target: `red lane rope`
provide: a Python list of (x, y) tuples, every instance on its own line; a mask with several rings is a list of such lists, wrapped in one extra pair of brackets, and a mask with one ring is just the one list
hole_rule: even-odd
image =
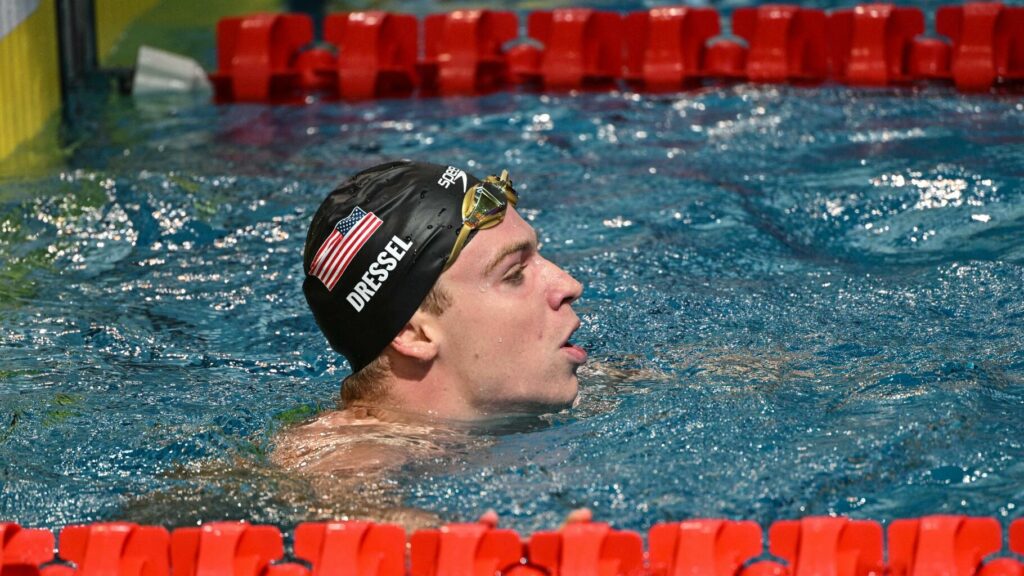
[(1011, 554), (1024, 555), (1024, 518), (1011, 523), (1006, 550), (1000, 522), (994, 518), (938, 515), (890, 522), (884, 534), (879, 522), (838, 517), (814, 517), (776, 522), (770, 526), (767, 551), (761, 526), (752, 521), (698, 520), (657, 524), (649, 530), (646, 550), (639, 532), (618, 530), (599, 522), (571, 523), (556, 531), (541, 531), (523, 539), (517, 532), (485, 523), (448, 525), (407, 535), (401, 527), (362, 521), (303, 523), (293, 531), (293, 556), (286, 558), (283, 534), (275, 527), (236, 522), (218, 522), (170, 531), (160, 527), (115, 522), (66, 527), (59, 531), (58, 557), (64, 564), (55, 563), (54, 534), (47, 530), (24, 528), (12, 523), (0, 523), (0, 575), (16, 576), (427, 576), (515, 574), (519, 576), (614, 576), (618, 575), (711, 576), (865, 576), (870, 575), (939, 576), (1021, 576), (1024, 564)]
[(626, 14), (583, 8), (564, 8), (527, 14), (527, 38), (520, 38), (518, 16), (511, 11), (461, 10), (428, 16), (421, 22), (411, 15), (374, 11), (331, 14), (325, 19), (322, 45), (311, 46), (314, 36), (312, 18), (302, 14), (260, 14), (222, 19), (217, 26), (218, 70), (210, 75), (218, 102), (302, 103), (311, 93), (326, 98), (363, 99), (420, 96), (474, 95), (523, 86), (535, 90), (602, 90), (623, 86), (642, 91), (675, 91), (710, 82), (739, 81), (814, 85), (830, 81), (852, 86), (900, 86), (926, 81), (950, 82), (965, 93), (1024, 86), (1024, 6), (1009, 6), (995, 1), (940, 7), (935, 15), (936, 32), (945, 38), (925, 36), (925, 14), (918, 8), (879, 3), (829, 11), (782, 4), (733, 10), (730, 29), (739, 40), (722, 37), (719, 13), (712, 8), (664, 7)]

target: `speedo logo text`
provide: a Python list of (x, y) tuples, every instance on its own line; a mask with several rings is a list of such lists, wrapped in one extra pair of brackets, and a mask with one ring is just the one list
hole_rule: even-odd
[(441, 176), (437, 182), (441, 186), (447, 190), (451, 185), (461, 179), (462, 181), (462, 187), (464, 194), (468, 186), (468, 179), (466, 173), (462, 170), (452, 166), (448, 166), (445, 172)]

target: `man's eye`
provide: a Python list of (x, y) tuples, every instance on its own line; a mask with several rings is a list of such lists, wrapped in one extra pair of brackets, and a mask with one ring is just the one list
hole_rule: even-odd
[(524, 279), (524, 266), (518, 265), (507, 273), (503, 279), (503, 281), (516, 285), (521, 284)]

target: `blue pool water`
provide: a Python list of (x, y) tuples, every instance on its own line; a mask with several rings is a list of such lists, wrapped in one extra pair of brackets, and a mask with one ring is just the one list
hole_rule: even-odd
[[(644, 530), (657, 521), (705, 516), (771, 520), (830, 513), (882, 520), (942, 512), (1017, 518), (1024, 503), (1024, 297), (1024, 104), (1018, 96), (961, 96), (950, 89), (864, 90), (740, 85), (658, 96), (627, 93), (546, 95), (502, 93), (476, 99), (418, 100), (296, 107), (218, 106), (190, 99), (89, 99), (59, 167), (19, 176), (7, 165), (0, 194), (0, 519), (47, 527), (111, 518), (178, 526), (204, 519), (241, 518), (288, 527), (307, 519), (403, 508), (461, 521), (493, 506), (509, 526), (525, 532), (554, 527), (569, 509), (586, 505), (618, 527)], [(510, 168), (547, 255), (586, 284), (577, 308), (585, 323), (576, 340), (591, 352), (579, 407), (527, 426), (472, 434), (397, 470), (326, 497), (307, 481), (269, 463), (275, 432), (331, 405), (348, 365), (328, 349), (301, 297), (301, 249), (311, 213), (335, 183), (369, 164), (397, 157), (457, 163), (480, 175)]]

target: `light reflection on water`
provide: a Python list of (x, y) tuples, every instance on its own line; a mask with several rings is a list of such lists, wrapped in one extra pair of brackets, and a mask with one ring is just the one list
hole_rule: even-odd
[[(663, 519), (713, 515), (769, 521), (808, 514), (839, 513), (880, 519), (947, 511), (1014, 518), (1022, 497), (1021, 443), (1024, 289), (1024, 111), (1014, 99), (962, 96), (938, 87), (917, 92), (736, 86), (675, 95), (587, 94), (573, 96), (500, 94), (477, 99), (395, 101), (291, 108), (221, 107), (172, 99), (144, 102), (96, 101), (64, 168), (37, 177), (6, 180), (0, 188), (0, 355), (0, 517), (42, 527), (116, 517), (177, 526), (202, 519), (244, 518), (290, 526), (301, 520), (384, 510), (397, 518), (464, 520), (494, 506), (509, 526), (525, 531), (555, 526), (567, 510), (585, 504), (620, 527), (643, 529)], [(309, 217), (334, 183), (368, 165), (394, 156), (463, 164), (478, 175), (510, 168), (547, 255), (585, 283), (578, 342), (591, 352), (580, 407), (534, 426), (464, 436), (384, 477), (326, 488), (277, 471), (267, 459), (275, 431), (331, 406), (347, 365), (328, 350), (301, 298), (301, 250)]]

